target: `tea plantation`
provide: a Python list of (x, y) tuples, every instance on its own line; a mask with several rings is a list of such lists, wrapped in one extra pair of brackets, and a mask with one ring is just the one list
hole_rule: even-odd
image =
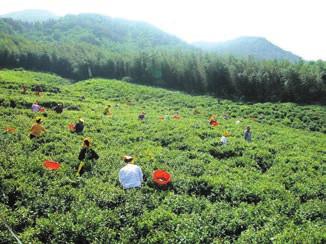
[[(248, 104), (216, 99), (205, 96), (196, 96), (112, 80), (94, 79), (72, 83), (58, 76), (19, 70), (0, 70), (0, 83), (0, 243), (15, 243), (15, 238), (9, 229), (24, 243), (326, 243), (326, 108), (321, 106), (303, 106), (292, 104)], [(118, 173), (123, 164), (122, 159), (123, 155), (132, 155), (147, 177), (141, 189), (123, 190), (118, 181)], [(78, 155), (84, 137), (91, 137), (94, 148), (100, 157), (92, 173), (77, 177)], [(151, 172), (157, 168), (166, 170), (172, 174), (173, 187), (165, 191), (159, 189), (151, 182)], [(42, 116), (47, 132), (41, 137), (34, 140), (29, 139), (29, 130), (36, 116)], [(84, 135), (71, 134), (66, 126), (70, 123), (76, 122), (80, 117), (86, 121)], [(62, 163), (58, 171), (48, 171), (43, 168), (43, 161), (49, 159)], [(46, 109), (46, 113), (33, 113), (30, 108), (35, 99)], [(248, 124), (252, 129), (252, 143), (243, 140), (243, 130)], [(65, 110), (62, 114), (55, 113), (51, 108), (56, 102), (63, 102)], [(208, 117), (215, 113), (220, 125), (215, 127), (209, 126)], [(227, 130), (231, 135), (227, 145), (220, 145), (220, 137)], [(40, 98), (30, 90), (37, 85), (42, 85), (44, 92)], [(112, 105), (112, 118), (102, 114), (108, 104)], [(147, 114), (144, 121), (139, 121), (137, 115), (143, 111)], [(20, 86), (24, 84), (29, 88), (27, 94), (22, 94)], [(175, 113), (179, 113), (181, 120), (171, 119)], [(17, 129), (12, 132), (3, 131), (8, 127)]]

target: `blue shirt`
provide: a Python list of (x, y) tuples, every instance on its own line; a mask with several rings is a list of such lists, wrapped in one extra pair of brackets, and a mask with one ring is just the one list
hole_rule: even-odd
[(77, 123), (76, 123), (75, 127), (75, 131), (76, 133), (80, 133), (83, 132), (84, 127), (83, 123), (79, 122)]

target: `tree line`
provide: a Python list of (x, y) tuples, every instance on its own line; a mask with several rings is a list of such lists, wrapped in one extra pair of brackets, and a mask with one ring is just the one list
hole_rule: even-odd
[[(268, 101), (279, 102), (318, 103), (326, 103), (326, 62), (320, 61), (311, 62), (301, 61), (294, 63), (286, 61), (260, 61), (250, 58), (221, 57), (211, 52), (207, 52), (181, 45), (175, 45), (175, 38), (171, 43), (167, 42), (163, 45), (156, 46), (152, 43), (143, 48), (131, 44), (130, 40), (123, 42), (109, 42), (108, 39), (103, 39), (103, 43), (99, 42), (95, 45), (93, 39), (102, 35), (91, 33), (88, 29), (80, 30), (75, 38), (60, 40), (64, 37), (58, 30), (62, 28), (69, 29), (66, 24), (53, 32), (60, 34), (51, 37), (59, 40), (47, 39), (45, 35), (37, 39), (38, 34), (37, 29), (42, 27), (40, 23), (30, 24), (12, 21), (9, 26), (8, 21), (0, 23), (0, 67), (14, 68), (19, 67), (32, 70), (52, 72), (76, 81), (96, 77), (122, 79), (132, 82), (180, 90), (195, 94), (207, 94), (219, 97), (232, 99), (264, 102)], [(21, 30), (28, 29), (25, 25), (29, 25), (32, 30), (33, 36)], [(79, 35), (82, 39), (88, 41), (77, 41)], [(43, 25), (49, 25), (57, 22), (53, 21)], [(148, 38), (149, 33), (142, 42), (145, 43)], [(159, 39), (157, 32), (155, 37)], [(46, 30), (42, 30), (43, 35)]]

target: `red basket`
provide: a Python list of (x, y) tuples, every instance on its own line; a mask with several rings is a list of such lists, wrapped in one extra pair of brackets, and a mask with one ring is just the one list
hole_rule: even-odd
[(152, 179), (156, 184), (160, 186), (164, 186), (170, 183), (171, 181), (171, 175), (167, 172), (163, 170), (158, 170), (154, 171), (152, 175)]
[(38, 110), (41, 112), (45, 112), (46, 111), (44, 107), (42, 107)]
[(218, 122), (214, 120), (212, 120), (211, 122), (210, 120), (210, 125), (214, 127), (219, 125), (219, 122)]
[(44, 168), (48, 169), (49, 170), (57, 170), (61, 167), (60, 163), (53, 161), (49, 160), (45, 160), (43, 164)]

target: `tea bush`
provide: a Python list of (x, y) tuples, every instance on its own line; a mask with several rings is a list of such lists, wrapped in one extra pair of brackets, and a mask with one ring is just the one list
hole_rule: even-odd
[[(178, 92), (130, 84), (115, 80), (94, 79), (72, 83), (55, 75), (23, 71), (1, 70), (0, 75), (0, 144), (0, 243), (11, 243), (15, 241), (7, 227), (11, 228), (23, 243), (249, 243), (297, 243), (326, 243), (325, 174), (326, 149), (325, 106), (301, 106), (293, 104), (245, 104), (203, 96), (191, 96)], [(118, 181), (118, 173), (123, 164), (121, 158), (127, 154), (133, 155), (147, 177), (141, 189), (123, 190)], [(92, 137), (93, 146), (100, 156), (92, 172), (79, 177), (75, 176), (78, 163), (78, 154), (84, 137)], [(157, 168), (165, 169), (172, 174), (172, 185), (166, 192), (159, 189), (151, 182), (151, 172)], [(29, 140), (29, 130), (36, 116), (43, 116), (46, 130), (44, 136), (35, 140)], [(69, 133), (67, 124), (77, 121), (80, 117), (85, 119), (85, 132), (81, 135)], [(62, 163), (59, 171), (46, 171), (41, 165), (47, 158)], [(31, 113), (30, 106), (36, 99), (46, 108), (47, 118), (41, 113)], [(243, 140), (243, 130), (246, 125), (252, 126), (252, 143)], [(63, 102), (65, 110), (62, 114), (55, 113), (51, 108), (56, 102)], [(214, 127), (209, 126), (208, 117), (215, 113), (221, 125)], [(44, 91), (40, 98), (31, 91), (35, 85), (42, 85)], [(227, 145), (220, 144), (220, 138), (225, 131), (231, 132)], [(112, 105), (112, 118), (102, 114), (108, 104)], [(146, 112), (145, 121), (139, 121), (137, 115), (142, 111)], [(24, 83), (28, 88), (28, 94), (21, 94), (20, 87)], [(8, 127), (16, 128), (16, 133), (7, 133), (2, 130)], [(180, 121), (172, 118), (175, 113), (180, 113)]]

